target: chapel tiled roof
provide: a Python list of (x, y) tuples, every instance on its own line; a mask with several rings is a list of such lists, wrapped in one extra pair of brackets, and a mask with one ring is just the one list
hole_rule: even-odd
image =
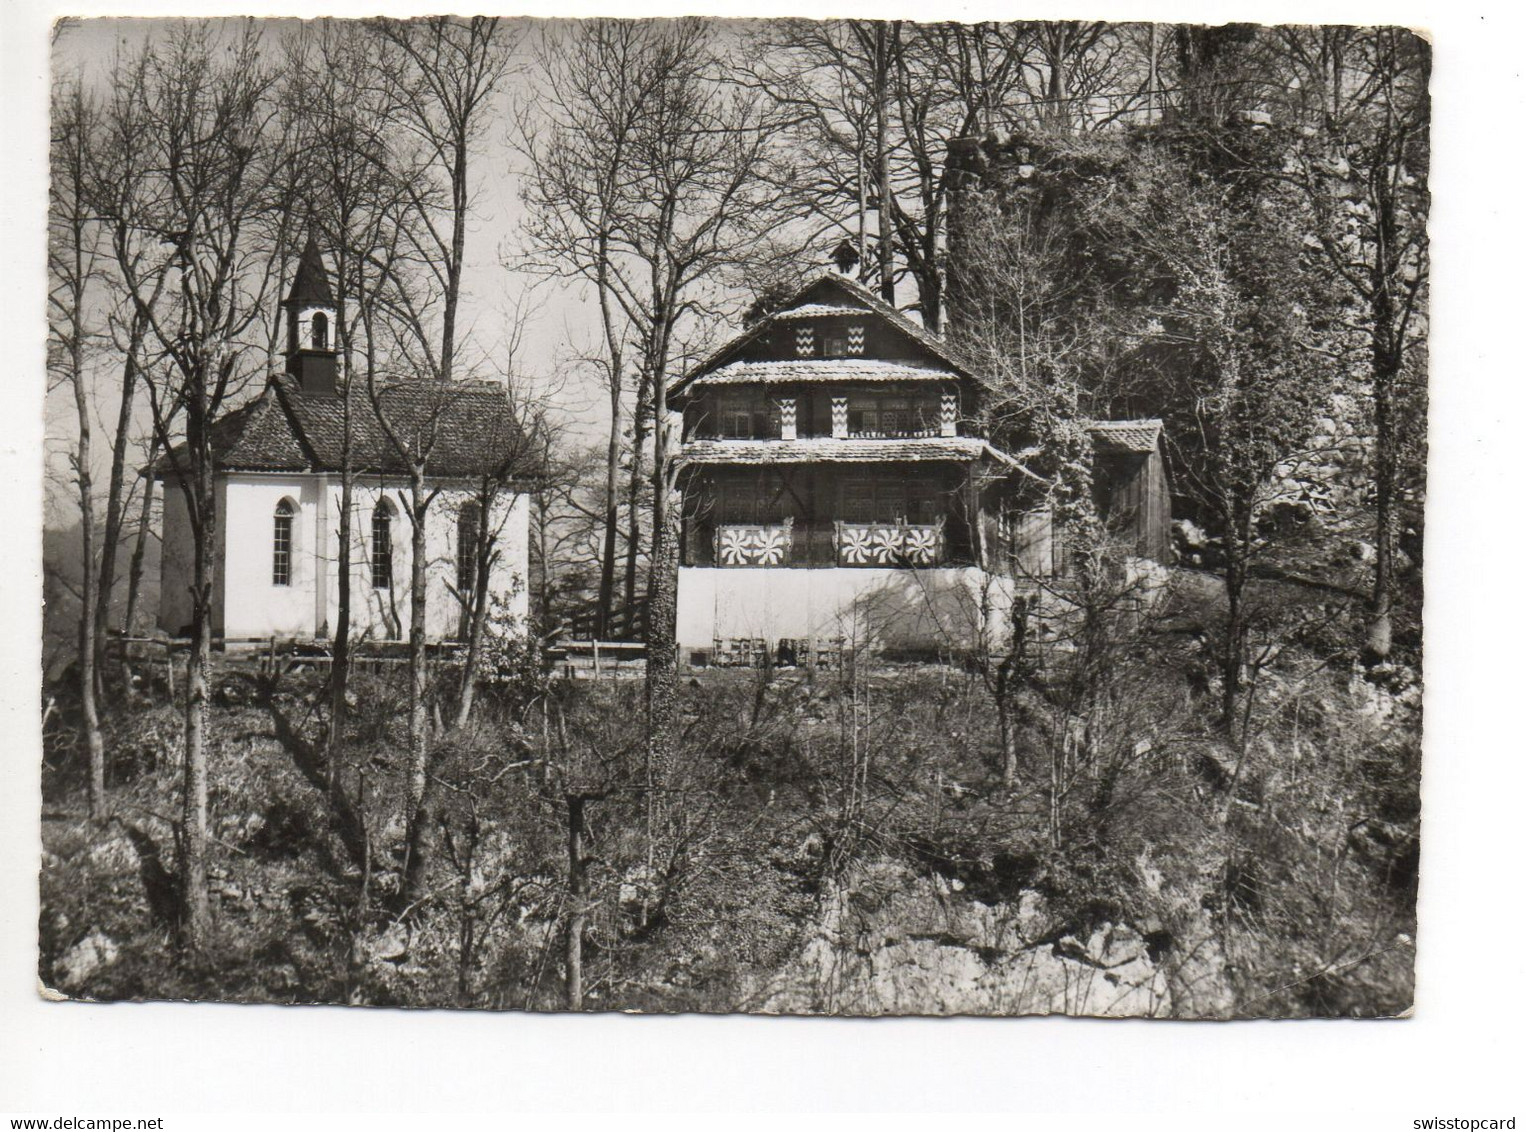
[[(358, 385), (351, 395), (350, 462), (356, 474), (405, 475), (409, 469), (407, 453), (427, 453), (426, 474), (444, 479), (506, 474), (529, 480), (540, 473), (539, 461), (530, 448), (502, 386), (478, 382), (430, 383), (397, 382), (377, 390), (375, 401)], [(343, 465), (345, 446), (344, 400), (342, 396), (305, 394), (292, 377), (276, 376), (257, 400), (229, 413), (212, 426), (212, 454), (218, 471), (339, 471)], [(171, 475), (185, 460), (179, 448), (156, 465), (159, 475)]]
[(1018, 461), (981, 439), (969, 437), (891, 438), (873, 440), (867, 439), (813, 437), (793, 440), (701, 439), (685, 442), (679, 459), (682, 464), (719, 464), (758, 465), (827, 462), (833, 463), (954, 461), (967, 462), (984, 457), (1015, 465)]
[(1096, 449), (1103, 452), (1149, 453), (1156, 449), (1163, 427), (1163, 421), (1159, 419), (1140, 419), (1132, 420), (1092, 421), (1087, 426)]
[(807, 382), (856, 380), (867, 381), (948, 381), (953, 376), (946, 370), (912, 362), (854, 357), (834, 357), (755, 361), (743, 360), (734, 361), (696, 378), (693, 385)]

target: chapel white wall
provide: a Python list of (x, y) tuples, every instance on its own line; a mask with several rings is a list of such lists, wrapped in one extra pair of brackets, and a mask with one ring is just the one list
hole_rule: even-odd
[[(295, 636), (330, 636), (338, 625), (339, 522), (341, 491), (337, 476), (244, 475), (226, 476), (224, 580), (223, 631), (228, 637)], [(407, 487), (376, 480), (363, 480), (354, 485), (351, 539), (351, 639), (391, 640), (406, 637), (410, 618), (412, 527), (405, 505)], [(461, 600), (456, 590), (457, 521), (461, 504), (473, 496), (468, 490), (442, 490), (430, 504), (426, 529), (428, 596), (426, 630), (431, 639), (456, 639), (463, 628)], [(490, 509), (490, 526), (496, 534), (498, 553), (488, 576), (492, 592), (506, 597), (510, 609), (523, 620), (528, 614), (529, 508), (526, 496), (503, 494)], [(390, 588), (374, 586), (371, 571), (372, 520), (383, 499), (392, 504), (392, 575)], [(272, 564), (275, 508), (284, 497), (295, 503), (291, 584), (275, 585)]]

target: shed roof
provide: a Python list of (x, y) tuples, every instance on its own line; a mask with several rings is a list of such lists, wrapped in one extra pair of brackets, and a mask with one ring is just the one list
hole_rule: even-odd
[(1097, 449), (1103, 452), (1149, 453), (1156, 449), (1163, 429), (1163, 421), (1159, 419), (1092, 421), (1088, 423), (1088, 430)]

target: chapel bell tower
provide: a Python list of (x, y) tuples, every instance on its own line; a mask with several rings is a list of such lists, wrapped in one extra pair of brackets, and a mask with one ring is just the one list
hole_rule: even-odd
[(332, 396), (337, 393), (337, 312), (331, 287), (315, 237), (309, 232), (289, 294), (284, 303), (287, 319), (287, 372), (295, 378), (304, 393)]

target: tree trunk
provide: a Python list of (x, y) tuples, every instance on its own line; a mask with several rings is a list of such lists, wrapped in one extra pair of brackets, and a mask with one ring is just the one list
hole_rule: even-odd
[(586, 866), (583, 849), (585, 797), (570, 793), (566, 798), (568, 813), (568, 897), (569, 913), (565, 942), (566, 984), (566, 1008), (571, 1011), (581, 1010), (583, 998), (582, 959), (582, 941), (586, 920)]
[(1068, 733), (1063, 733), (1050, 743), (1050, 780), (1048, 826), (1050, 849), (1057, 850), (1063, 849), (1063, 799)]
[(464, 252), (465, 226), (469, 202), (467, 178), (468, 150), (467, 123), (462, 120), (452, 139), (454, 150), (450, 178), (451, 195), (451, 242), (449, 259), (446, 265), (447, 277), (443, 304), (439, 377), (443, 383), (453, 378), (457, 312)]
[[(332, 795), (337, 788), (347, 716), (347, 691), (350, 660), (350, 645), (352, 544), (353, 476), (350, 472), (348, 454), (349, 440), (347, 427), (344, 465), (341, 470), (340, 510), (337, 534), (339, 545), (337, 560), (337, 612), (332, 647), (329, 724), (325, 756), (328, 791)], [(347, 386), (345, 415), (349, 414), (349, 392)], [(328, 506), (325, 498), (319, 506)]]
[(995, 690), (997, 700), (999, 729), (1002, 751), (1002, 785), (1009, 788), (1015, 784), (1018, 761), (1018, 726), (1021, 716), (1014, 702), (1017, 686), (1027, 672), (1026, 648), (1028, 625), (1028, 606), (1026, 600), (1019, 599), (1013, 601), (1009, 615), (1012, 619), (1010, 653), (998, 666)]
[(433, 811), (434, 793), (429, 764), (427, 638), (427, 500), (422, 475), (415, 471), (411, 488), (410, 516), (412, 520), (410, 576), (409, 681), (409, 817), (407, 862), (401, 899), (404, 907), (418, 900), (427, 866), (432, 855), (437, 834)]
[[(648, 718), (648, 787), (653, 793), (654, 812), (661, 813), (662, 795), (667, 787), (677, 740), (678, 692), (676, 625), (677, 555), (678, 540), (677, 510), (666, 501), (654, 507), (652, 563), (648, 594), (646, 703)], [(658, 485), (659, 493), (666, 496), (668, 489)]]
[(1226, 539), (1229, 543), (1225, 577), (1225, 591), (1227, 607), (1224, 639), (1220, 661), (1222, 687), (1221, 698), (1222, 721), (1226, 733), (1233, 735), (1243, 676), (1245, 633), (1244, 593), (1247, 576), (1243, 544), (1232, 534)]
[(1002, 756), (1001, 785), (1009, 789), (1015, 784), (1018, 759), (1017, 752), (1016, 731), (1010, 699), (1010, 691), (1007, 678), (1003, 676), (998, 678), (996, 692), (999, 732)]
[[(124, 635), (132, 635), (141, 585), (147, 543), (150, 535), (152, 506), (156, 483), (155, 477), (151, 474), (145, 477), (138, 527), (129, 569), (127, 598), (120, 627)], [(124, 695), (131, 690), (131, 674), (124, 646), (122, 658), (122, 684)], [(151, 468), (157, 456), (157, 444), (150, 444), (147, 463)]]
[(93, 492), (90, 414), (79, 356), (80, 347), (77, 336), (74, 345), (74, 389), (80, 430), (75, 459), (81, 517), (82, 564), (81, 579), (81, 607), (78, 631), (78, 670), (81, 711), (89, 757), (89, 815), (93, 821), (105, 818), (105, 758), (96, 697), (96, 680), (98, 599), (94, 549), (95, 523)]
[(1371, 276), (1373, 325), (1372, 330), (1372, 375), (1374, 411), (1375, 568), (1365, 652), (1368, 662), (1385, 662), (1392, 648), (1392, 577), (1394, 546), (1394, 506), (1397, 487), (1397, 434), (1395, 424), (1395, 392), (1403, 355), (1398, 343), (1390, 250), (1397, 238), (1396, 206), (1386, 178), (1381, 176), (1376, 194), (1377, 230)]
[(1068, 65), (1066, 56), (1069, 48), (1068, 33), (1062, 23), (1052, 34), (1051, 49), (1048, 54), (1049, 76), (1047, 95), (1051, 128), (1058, 133), (1068, 133), (1070, 128), (1069, 85)]
[(607, 639), (614, 598), (614, 586), (619, 528), (619, 461), (621, 441), (621, 413), (618, 383), (611, 377), (611, 418), (606, 455), (605, 508), (603, 542), (600, 570), (600, 580), (595, 627), (595, 638)]
[[(637, 599), (638, 564), (641, 538), (640, 509), (640, 488), (643, 477), (642, 458), (650, 418), (647, 412), (643, 412), (642, 406), (651, 394), (651, 380), (644, 374), (638, 385), (636, 404), (633, 420), (633, 433), (631, 467), (628, 488), (627, 508), (629, 521), (629, 532), (626, 551), (624, 586), (624, 617), (626, 628), (630, 626), (635, 610)], [(656, 504), (654, 500), (654, 527)]]
[(494, 552), (494, 541), (491, 536), (490, 510), (496, 493), (490, 488), (484, 488), (477, 500), (477, 526), (473, 566), (474, 584), (469, 597), (469, 619), (466, 656), (463, 665), (457, 713), (453, 725), (457, 729), (464, 727), (468, 721), (474, 704), (475, 690), (489, 612), (489, 578)]
[(889, 118), (889, 89), (890, 47), (885, 23), (876, 23), (875, 36), (875, 86), (876, 170), (878, 201), (880, 292), (883, 301), (895, 305), (893, 220), (889, 203), (893, 190), (890, 173)]
[(193, 454), (193, 491), (197, 498), (193, 513), (193, 602), (190, 651), (187, 667), (187, 692), (185, 704), (185, 760), (183, 771), (181, 838), (181, 887), (185, 942), (193, 952), (204, 948), (210, 937), (210, 912), (206, 871), (208, 773), (207, 762), (207, 731), (211, 658), (213, 559), (216, 532), (215, 499), (211, 479), (211, 469), (205, 455), (205, 426), (193, 421), (187, 443)]
[(144, 330), (141, 316), (135, 316), (124, 363), (116, 432), (114, 436), (103, 529), (95, 626), (98, 684), (102, 673), (110, 611), (116, 580), (117, 562), (126, 502), (123, 498), (126, 458), (137, 380), (137, 358), (141, 347)]
[(1369, 619), (1364, 652), (1368, 662), (1382, 663), (1389, 657), (1392, 647), (1392, 577), (1394, 546), (1394, 498), (1396, 487), (1393, 415), (1393, 376), (1381, 372), (1380, 361), (1374, 369), (1375, 466), (1375, 563), (1373, 588), (1369, 606)]

